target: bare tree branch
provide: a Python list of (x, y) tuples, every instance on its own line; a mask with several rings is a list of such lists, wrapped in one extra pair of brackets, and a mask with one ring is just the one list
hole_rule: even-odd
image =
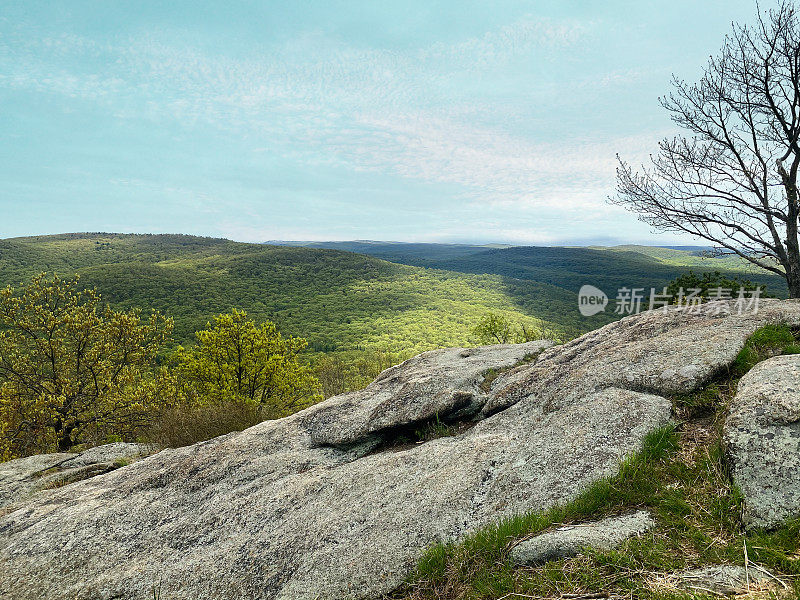
[(794, 4), (785, 0), (775, 9), (759, 13), (756, 26), (734, 25), (718, 56), (711, 58), (698, 83), (690, 84), (673, 76), (673, 92), (660, 100), (673, 121), (688, 134), (661, 141), (649, 167), (643, 166), (637, 171), (618, 157), (617, 194), (609, 200), (640, 214), (640, 219), (658, 230), (690, 234), (740, 256), (754, 265), (785, 277), (791, 297), (800, 297), (800, 246), (798, 242), (798, 220), (800, 208), (796, 179), (800, 168), (800, 28)]

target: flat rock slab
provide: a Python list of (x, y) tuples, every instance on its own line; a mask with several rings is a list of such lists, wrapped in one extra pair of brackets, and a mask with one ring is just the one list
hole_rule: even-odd
[(128, 599), (148, 597), (160, 581), (163, 598), (267, 598), (296, 599), (373, 598), (398, 586), (425, 549), (437, 541), (455, 540), (502, 517), (570, 500), (595, 479), (616, 473), (621, 458), (637, 450), (647, 432), (666, 424), (671, 419), (671, 405), (665, 398), (610, 388), (548, 415), (528, 414), (523, 403), (485, 420), (462, 435), (437, 439), (404, 451), (359, 455), (357, 450), (315, 446), (304, 427), (305, 414), (260, 424), (240, 433), (187, 448), (164, 451), (119, 470), (41, 494), (0, 520), (0, 597), (14, 599), (84, 600), (115, 597)]
[(58, 453), (32, 456), (0, 463), (0, 508), (22, 500), (41, 490), (73, 482), (112, 470), (124, 463), (131, 462), (153, 452), (154, 448), (147, 445), (127, 443), (113, 443), (93, 448), (79, 453)]
[(585, 548), (589, 547), (602, 550), (613, 549), (629, 539), (644, 534), (656, 525), (649, 512), (643, 510), (625, 515), (610, 517), (597, 521), (562, 527), (533, 537), (518, 544), (510, 553), (511, 562), (516, 565), (538, 565), (550, 561), (577, 555)]
[(624, 318), (563, 345), (545, 350), (537, 361), (521, 366), (498, 377), (493, 384), (491, 397), (482, 410), (487, 415), (524, 399), (536, 402), (547, 412), (597, 389), (616, 387), (666, 395), (688, 393), (705, 384), (731, 364), (749, 336), (757, 329), (767, 324), (784, 323), (793, 326), (800, 326), (800, 304), (796, 301), (763, 300), (756, 315), (751, 312), (738, 315), (730, 302), (711, 302), (692, 312), (670, 307)]
[(748, 528), (774, 528), (790, 517), (800, 516), (800, 355), (774, 357), (756, 365), (740, 382), (724, 427), (724, 438), (734, 480), (741, 490), (744, 497), (743, 519)]
[(450, 419), (469, 416), (478, 412), (487, 400), (487, 395), (481, 386), (488, 371), (512, 367), (527, 357), (538, 355), (544, 349), (553, 346), (554, 342), (542, 340), (519, 344), (492, 345), (473, 348), (452, 348), (425, 352), (387, 370), (363, 390), (341, 395), (321, 409), (313, 412), (305, 422), (314, 443), (321, 445), (346, 445), (363, 441), (372, 435), (386, 430), (420, 423), (433, 418)]
[(747, 592), (749, 586), (757, 586), (771, 579), (757, 567), (752, 566), (747, 569), (743, 566), (725, 565), (715, 565), (681, 572), (671, 575), (668, 579), (668, 583), (675, 587), (696, 592), (709, 592), (722, 595), (733, 595)]

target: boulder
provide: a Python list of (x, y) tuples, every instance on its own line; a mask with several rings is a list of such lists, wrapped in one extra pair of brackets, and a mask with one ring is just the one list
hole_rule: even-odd
[(645, 434), (671, 420), (671, 403), (662, 397), (613, 388), (603, 390), (547, 416), (529, 412), (523, 402), (482, 421), (461, 435), (436, 439), (407, 449), (370, 453), (370, 446), (333, 447), (316, 445), (304, 424), (314, 409), (187, 448), (165, 450), (126, 467), (67, 486), (42, 492), (0, 519), (0, 596), (12, 600), (47, 599), (144, 598), (156, 593), (169, 598), (265, 598), (296, 599), (374, 598), (398, 586), (427, 547), (438, 541), (456, 540), (503, 517), (568, 501), (598, 478), (615, 474), (621, 459), (638, 449)]
[(750, 589), (759, 586), (771, 578), (757, 566), (752, 565), (748, 568), (734, 565), (716, 565), (672, 574), (666, 581), (673, 587), (701, 593), (703, 592), (727, 596), (745, 593)]
[[(374, 598), (400, 585), (426, 548), (439, 541), (454, 541), (501, 518), (570, 501), (594, 481), (617, 473), (620, 460), (639, 449), (646, 433), (671, 421), (671, 404), (663, 395), (698, 387), (731, 362), (749, 334), (766, 322), (800, 323), (798, 302), (764, 302), (758, 315), (730, 315), (727, 303), (713, 303), (692, 315), (673, 309), (640, 315), (606, 327), (570, 343), (545, 350), (537, 360), (503, 373), (488, 387), (482, 376), (490, 368), (504, 368), (530, 353), (531, 348), (498, 347), (445, 351), (408, 362), (382, 375), (365, 393), (335, 397), (294, 415), (184, 448), (166, 450), (114, 471), (37, 494), (0, 516), (0, 597), (13, 600), (165, 597), (173, 599), (251, 599)], [(482, 419), (462, 433), (408, 446), (393, 443), (401, 428), (436, 417)]]
[(667, 307), (624, 318), (563, 345), (544, 351), (536, 362), (521, 366), (502, 375), (494, 381), (491, 397), (482, 410), (487, 415), (524, 399), (535, 402), (547, 411), (576, 400), (591, 391), (613, 386), (645, 392), (669, 395), (687, 393), (703, 385), (731, 364), (749, 336), (758, 328), (774, 322), (800, 326), (800, 305), (795, 301), (762, 300), (756, 313), (737, 314), (734, 303), (720, 301), (707, 303), (694, 311), (681, 310), (677, 307)]
[(596, 521), (561, 527), (535, 536), (520, 543), (511, 550), (510, 559), (514, 565), (537, 565), (550, 561), (577, 555), (586, 547), (604, 550), (615, 548), (627, 540), (647, 532), (656, 525), (649, 512), (642, 510), (629, 514), (610, 517)]
[(57, 487), (110, 471), (152, 453), (155, 449), (147, 445), (127, 443), (114, 443), (92, 448), (80, 453), (58, 453), (32, 456), (0, 463), (0, 508), (15, 502), (23, 500), (32, 494), (45, 489)]
[(724, 438), (734, 480), (744, 496), (743, 520), (748, 528), (774, 528), (790, 517), (800, 516), (800, 354), (775, 357), (759, 363), (740, 381), (724, 427)]

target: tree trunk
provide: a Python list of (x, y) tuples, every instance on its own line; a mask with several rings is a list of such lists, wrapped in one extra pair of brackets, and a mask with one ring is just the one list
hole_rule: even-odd
[(56, 434), (58, 447), (58, 452), (68, 452), (75, 444), (72, 434), (75, 429), (75, 426), (65, 425), (61, 419), (58, 419), (53, 427)]
[(787, 264), (784, 265), (790, 298), (800, 298), (800, 245), (798, 242), (798, 212), (796, 206), (796, 199), (791, 199), (794, 205), (790, 205), (789, 212), (789, 220), (786, 229), (787, 236), (785, 241)]
[(73, 447), (74, 443), (70, 435), (65, 435), (60, 437), (58, 441), (58, 452), (68, 452)]
[(800, 270), (793, 270), (791, 271), (787, 271), (786, 277), (789, 293), (789, 298), (800, 298)]
[(786, 196), (787, 206), (786, 238), (784, 242), (786, 251), (786, 262), (784, 266), (790, 298), (800, 298), (800, 243), (798, 239), (798, 219), (800, 215), (800, 200), (797, 187), (798, 167), (800, 167), (800, 158), (796, 157), (787, 173), (780, 160), (778, 163), (778, 171), (781, 177)]

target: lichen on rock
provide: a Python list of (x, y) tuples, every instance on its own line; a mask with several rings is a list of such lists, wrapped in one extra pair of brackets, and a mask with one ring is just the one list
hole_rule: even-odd
[(725, 442), (734, 480), (742, 492), (744, 499), (743, 519), (746, 527), (773, 528), (791, 517), (800, 516), (800, 355), (788, 355), (771, 358), (756, 365), (740, 382), (724, 428)]
[[(674, 309), (643, 314), (608, 326), (562, 346), (549, 348), (536, 360), (499, 375), (488, 390), (482, 384), (486, 369), (511, 366), (531, 351), (530, 347), (493, 347), (439, 351), (388, 370), (363, 392), (335, 397), (299, 413), (189, 447), (162, 451), (128, 466), (56, 489), (41, 491), (0, 517), (0, 596), (14, 600), (85, 600), (107, 597), (130, 599), (152, 596), (155, 585), (164, 598), (254, 599), (371, 598), (390, 591), (402, 582), (426, 548), (437, 542), (455, 541), (502, 518), (568, 503), (594, 482), (618, 473), (620, 461), (640, 449), (647, 433), (672, 422), (670, 394), (699, 387), (732, 362), (748, 335), (766, 323), (800, 324), (800, 303), (765, 301), (758, 315), (733, 315), (719, 302), (690, 315)], [(376, 451), (376, 445), (397, 426), (421, 422), (436, 414), (469, 415), (479, 422), (462, 433), (391, 451)]]

